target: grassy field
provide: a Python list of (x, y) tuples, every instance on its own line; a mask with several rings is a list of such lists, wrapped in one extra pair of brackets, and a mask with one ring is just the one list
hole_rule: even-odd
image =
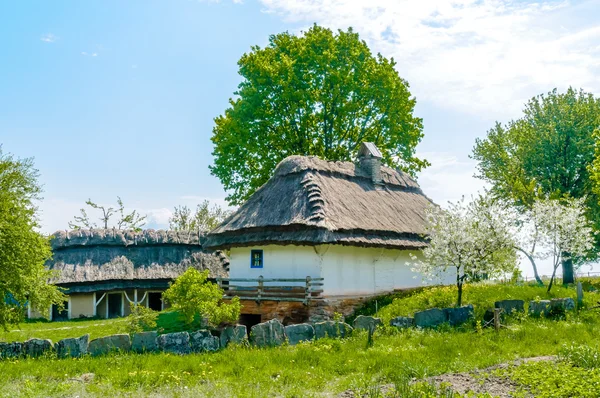
[[(6, 396), (190, 396), (225, 397), (229, 396), (250, 397), (279, 396), (285, 397), (332, 396), (347, 390), (376, 397), (374, 386), (390, 383), (405, 387), (409, 380), (451, 372), (463, 372), (486, 367), (518, 358), (558, 354), (567, 346), (597, 347), (600, 330), (600, 314), (592, 310), (560, 320), (531, 319), (527, 317), (512, 321), (501, 331), (479, 330), (471, 325), (456, 329), (445, 326), (437, 330), (407, 330), (400, 332), (386, 328), (377, 332), (373, 347), (367, 347), (365, 334), (358, 334), (345, 340), (321, 340), (311, 344), (265, 349), (246, 347), (232, 347), (213, 354), (195, 354), (181, 357), (167, 354), (117, 354), (104, 357), (59, 360), (51, 358), (6, 361), (0, 362), (0, 394)], [(426, 297), (451, 296), (452, 288), (447, 291), (431, 289), (399, 299), (379, 311), (383, 317), (406, 314), (422, 305), (429, 306)], [(486, 302), (497, 294), (506, 293), (507, 286), (474, 287), (465, 298)], [(116, 322), (70, 322), (86, 328), (69, 331), (78, 336), (84, 330), (95, 331), (95, 337), (121, 326)], [(57, 324), (25, 324), (26, 328), (38, 328), (20, 332), (39, 337), (55, 336)], [(543, 288), (516, 286), (513, 297), (518, 298), (521, 287), (524, 295), (534, 294), (545, 299)], [(599, 293), (586, 293), (588, 307), (600, 299)], [(530, 379), (515, 372), (514, 377), (522, 377), (525, 386)], [(573, 290), (565, 289), (560, 296), (571, 295)], [(36, 335), (33, 331), (48, 330), (46, 335)], [(429, 396), (424, 392), (413, 392), (413, 396)], [(406, 390), (402, 395), (411, 396)]]

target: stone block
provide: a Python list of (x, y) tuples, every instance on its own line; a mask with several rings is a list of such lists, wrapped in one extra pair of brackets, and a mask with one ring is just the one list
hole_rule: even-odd
[(237, 344), (241, 344), (245, 341), (247, 341), (247, 329), (245, 325), (237, 325), (233, 326), (229, 326), (224, 328), (221, 333), (220, 338), (220, 347), (224, 348), (231, 343)]
[(314, 324), (315, 334), (315, 338), (319, 339), (327, 337), (331, 338), (346, 337), (352, 334), (353, 328), (348, 324), (343, 322), (333, 321), (326, 321)]
[(192, 352), (213, 352), (219, 350), (220, 346), (219, 337), (214, 336), (207, 330), (202, 330), (190, 333), (190, 345)]
[(106, 354), (112, 352), (126, 352), (130, 351), (131, 347), (131, 340), (129, 334), (116, 334), (95, 339), (89, 342), (88, 348), (88, 352), (93, 356), (97, 356)]
[(467, 322), (474, 317), (474, 310), (473, 305), (468, 305), (456, 308), (448, 308), (444, 309), (445, 314), (446, 318), (450, 325), (455, 326), (461, 325)]
[(42, 356), (53, 351), (54, 347), (52, 341), (48, 340), (38, 339), (32, 338), (23, 343), (23, 354), (28, 357), (32, 357), (33, 358)]
[(282, 323), (276, 319), (272, 319), (272, 320), (254, 325), (251, 329), (251, 335), (250, 337), (252, 344), (260, 347), (269, 346), (277, 346), (282, 345), (285, 341), (285, 332)]
[(400, 316), (394, 318), (390, 320), (390, 326), (397, 327), (395, 328), (401, 329), (410, 328), (414, 326), (414, 318), (410, 317), (406, 317)]
[(373, 329), (373, 330), (377, 327), (382, 325), (381, 319), (376, 317), (360, 315), (354, 319), (353, 325), (354, 329), (368, 330)]
[(23, 343), (18, 342), (4, 343), (0, 342), (0, 359), (17, 358), (23, 356)]
[(447, 317), (446, 313), (442, 310), (438, 308), (434, 308), (414, 313), (415, 326), (423, 328), (436, 327), (447, 321)]
[(175, 333), (171, 333), (160, 335), (157, 339), (157, 343), (159, 350), (169, 353), (180, 354), (178, 355), (188, 354), (191, 352), (190, 343), (190, 336), (188, 332), (179, 332)]
[(64, 339), (59, 341), (55, 346), (56, 351), (59, 358), (71, 357), (75, 357), (75, 358), (83, 356), (87, 354), (88, 350), (89, 334), (83, 336), (78, 338), (70, 338)]
[(132, 351), (140, 353), (143, 352), (152, 352), (158, 350), (157, 340), (158, 334), (156, 331), (149, 331), (138, 333), (133, 335), (131, 347)]
[(542, 316), (547, 316), (550, 312), (551, 306), (551, 302), (550, 300), (546, 300), (536, 301), (532, 300), (529, 304), (529, 313), (531, 316), (538, 317), (544, 315)]
[(497, 308), (502, 309), (503, 314), (510, 315), (517, 313), (524, 313), (524, 304), (525, 304), (523, 300), (502, 300), (495, 302), (494, 307)]
[(285, 327), (285, 333), (287, 337), (288, 341), (290, 345), (295, 345), (303, 341), (310, 341), (314, 340), (315, 334), (315, 330), (313, 326), (305, 323), (303, 324), (289, 325)]

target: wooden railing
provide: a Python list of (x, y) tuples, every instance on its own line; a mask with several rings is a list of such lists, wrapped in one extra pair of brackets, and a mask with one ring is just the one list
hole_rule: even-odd
[(324, 292), (322, 288), (324, 278), (312, 278), (309, 276), (303, 279), (285, 278), (264, 278), (261, 276), (255, 279), (249, 278), (217, 278), (217, 283), (224, 291), (224, 298), (238, 297), (242, 300), (253, 300), (259, 302), (268, 300), (273, 301), (302, 302), (307, 305), (311, 300), (322, 300), (321, 294)]

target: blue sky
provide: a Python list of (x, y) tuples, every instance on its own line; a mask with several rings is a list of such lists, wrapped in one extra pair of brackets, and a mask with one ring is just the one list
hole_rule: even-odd
[(329, 0), (200, 1), (182, 0), (25, 1), (0, 2), (0, 141), (4, 150), (20, 157), (34, 157), (46, 192), (41, 207), (44, 233), (64, 228), (88, 197), (100, 203), (113, 203), (119, 194), (127, 205), (149, 215), (150, 227), (165, 227), (171, 210), (176, 204), (194, 205), (205, 198), (222, 203), (225, 196), (219, 181), (210, 175), (212, 118), (223, 112), (239, 81), (236, 62), (253, 45), (266, 45), (269, 36), (286, 30), (296, 33), (315, 22), (333, 28), (354, 27), (374, 50), (397, 60), (399, 74), (408, 80), (418, 103), (416, 113), (424, 119), (425, 137), (417, 151), (433, 163), (418, 179), (424, 189), (438, 204), (472, 194), (483, 187), (474, 177), (474, 163), (468, 159), (476, 137), (482, 137), (496, 120), (504, 122), (517, 117), (526, 99), (557, 87), (562, 90), (571, 85), (598, 93), (600, 88), (600, 0), (576, 1), (420, 0)]

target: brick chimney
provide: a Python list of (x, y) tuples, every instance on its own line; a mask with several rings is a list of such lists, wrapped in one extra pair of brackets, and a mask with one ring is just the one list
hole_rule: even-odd
[(379, 185), (383, 185), (381, 174), (381, 162), (382, 156), (380, 152), (374, 143), (367, 142), (363, 142), (360, 147), (358, 154), (358, 158), (359, 166), (370, 175), (372, 180), (374, 184)]

